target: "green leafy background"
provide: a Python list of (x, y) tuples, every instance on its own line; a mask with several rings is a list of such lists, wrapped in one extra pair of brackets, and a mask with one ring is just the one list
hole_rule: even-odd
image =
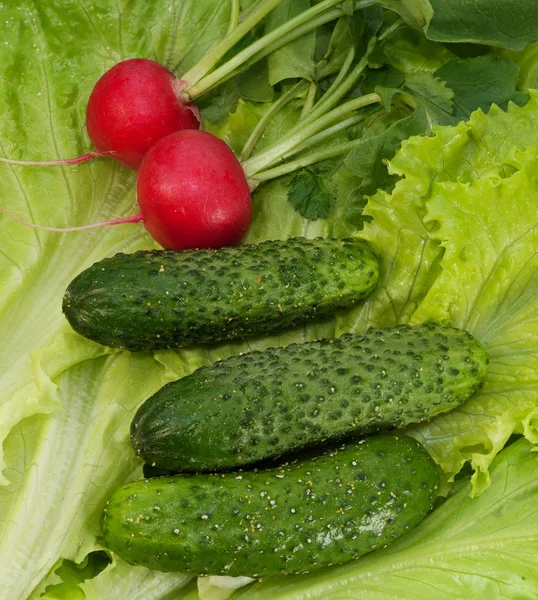
[(442, 42), (471, 42), (509, 48), (513, 50), (522, 50), (527, 42), (535, 40), (538, 23), (538, 14), (534, 0), (513, 0), (506, 2), (487, 0), (475, 0), (471, 3), (467, 0), (381, 0), (381, 4), (391, 8), (401, 14), (404, 19), (418, 29), (423, 29), (429, 39)]
[[(391, 174), (400, 178), (392, 193), (379, 192), (370, 199), (366, 211), (373, 218), (361, 233), (380, 254), (383, 280), (375, 295), (358, 309), (329, 321), (270, 338), (206, 349), (134, 354), (106, 349), (74, 335), (61, 314), (61, 297), (70, 280), (86, 266), (112, 253), (154, 247), (144, 229), (135, 225), (59, 235), (29, 228), (0, 215), (0, 439), (2, 443), (2, 486), (0, 490), (0, 596), (10, 600), (33, 598), (160, 599), (196, 594), (194, 582), (181, 575), (161, 574), (114, 559), (98, 576), (99, 520), (105, 501), (115, 487), (142, 474), (128, 444), (128, 426), (136, 406), (165, 383), (217, 359), (247, 350), (383, 325), (438, 320), (469, 329), (487, 346), (493, 361), (485, 388), (461, 409), (412, 430), (442, 466), (447, 482), (469, 461), (475, 470), (472, 486), (457, 493), (413, 534), (397, 545), (366, 560), (306, 578), (291, 578), (253, 586), (238, 594), (263, 598), (387, 598), (459, 597), (462, 571), (478, 586), (476, 598), (514, 598), (538, 587), (532, 576), (538, 536), (535, 508), (527, 501), (536, 484), (532, 476), (537, 460), (523, 440), (502, 453), (490, 476), (490, 464), (513, 432), (523, 433), (532, 443), (538, 440), (537, 382), (538, 352), (537, 325), (538, 158), (538, 100), (534, 94), (527, 106), (474, 114), (470, 123), (437, 128), (431, 138), (410, 138), (390, 165)], [(24, 0), (0, 5), (0, 22), (5, 24), (0, 45), (0, 153), (11, 158), (43, 160), (80, 155), (90, 147), (84, 128), (85, 105), (93, 84), (102, 72), (122, 58), (144, 56), (158, 60), (180, 73), (191, 66), (227, 29), (229, 2), (110, 0), (37, 2)], [(131, 213), (135, 204), (134, 175), (107, 159), (74, 167), (40, 168), (0, 166), (0, 206), (27, 220), (53, 226), (85, 224)], [(254, 197), (255, 219), (247, 241), (303, 235), (350, 235), (355, 232), (338, 207), (330, 220), (306, 221), (288, 204), (286, 182), (280, 181), (262, 187)], [(251, 130), (264, 107), (251, 107), (241, 100), (237, 111), (221, 129), (233, 147)], [(267, 131), (266, 144), (287, 130), (298, 108), (292, 105)], [(531, 47), (520, 60), (529, 83), (535, 76)], [(401, 569), (410, 569), (411, 592), (398, 596)], [(434, 546), (437, 589), (430, 586)], [(488, 553), (493, 546), (502, 558), (496, 563)], [(476, 520), (484, 509), (492, 521)], [(488, 576), (477, 565), (486, 560)], [(503, 580), (511, 570), (516, 574), (508, 583)], [(477, 502), (468, 498), (483, 491)], [(525, 548), (516, 541), (525, 536)]]

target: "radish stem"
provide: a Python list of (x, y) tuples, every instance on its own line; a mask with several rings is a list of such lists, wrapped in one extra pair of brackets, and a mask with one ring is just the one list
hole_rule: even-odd
[(317, 83), (314, 80), (310, 85), (301, 114), (300, 118), (304, 118), (312, 109), (314, 105), (316, 96), (318, 89)]
[[(326, 91), (323, 97), (324, 98), (328, 95), (332, 94), (340, 85), (347, 74), (350, 68), (355, 56), (355, 50), (352, 46), (348, 52), (340, 70), (336, 78), (335, 79)], [(323, 77), (323, 75), (320, 76)]]
[[(242, 71), (247, 69), (254, 64), (281, 47), (285, 46), (309, 32), (317, 28), (342, 16), (343, 14), (339, 8), (335, 8), (324, 13), (312, 20), (296, 28), (252, 56), (242, 64), (236, 66), (233, 70), (229, 70), (226, 63), (219, 68), (221, 71), (219, 75), (215, 77), (215, 81), (206, 86), (200, 92), (197, 86), (189, 90), (189, 97), (193, 98), (192, 94), (194, 93), (196, 97), (216, 87), (238, 75)], [(216, 70), (211, 76), (217, 72)]]
[(239, 23), (240, 11), (240, 4), (239, 0), (232, 0), (231, 5), (231, 12), (229, 25), (228, 30), (226, 36), (230, 35), (237, 27)]
[(250, 6), (240, 13), (239, 20), (239, 22), (241, 22), (250, 16), (251, 13), (259, 7), (259, 5), (265, 0), (255, 0)]
[[(325, 12), (339, 4), (343, 0), (323, 0), (272, 31), (239, 53), (214, 71), (210, 72), (216, 63), (225, 53), (221, 53), (217, 60), (213, 61), (210, 67), (206, 68), (207, 63), (211, 62), (213, 51), (209, 52), (201, 62), (182, 77), (189, 83), (188, 94), (192, 101), (205, 92), (226, 80), (231, 73), (235, 74), (236, 69), (248, 66), (249, 60), (255, 58), (254, 62), (262, 58), (269, 53), (324, 23), (318, 21), (314, 18), (319, 16), (323, 22)], [(377, 0), (363, 0), (356, 3), (355, 8), (359, 9), (375, 4)], [(330, 11), (330, 21), (344, 14), (341, 9)], [(256, 14), (254, 12), (238, 26), (233, 35), (240, 29)], [(225, 38), (215, 49), (225, 42), (229, 39)], [(232, 46), (227, 44), (227, 51)]]
[(210, 72), (225, 54), (249, 32), (269, 13), (283, 0), (264, 0), (233, 29), (230, 35), (227, 35), (218, 43), (190, 70), (181, 77), (186, 80), (190, 86), (194, 86), (206, 75)]
[(368, 66), (368, 58), (375, 46), (377, 40), (374, 36), (369, 43), (365, 54), (357, 64), (346, 77), (341, 80), (339, 86), (332, 86), (314, 107), (305, 120), (305, 122), (312, 122), (331, 109), (351, 90), (353, 86)]
[(377, 37), (380, 42), (383, 41), (389, 37), (393, 34), (404, 25), (404, 21), (400, 19), (399, 19), (384, 31)]
[(282, 161), (286, 160), (291, 157), (334, 136), (336, 134), (346, 130), (348, 128), (364, 120), (368, 115), (364, 110), (363, 112), (347, 119), (312, 136), (288, 152), (281, 156)]
[(381, 98), (377, 93), (372, 93), (349, 101), (343, 104), (312, 123), (300, 123), (294, 128), (290, 132), (285, 138), (272, 145), (262, 152), (243, 163), (243, 167), (249, 179), (254, 178), (258, 173), (267, 169), (280, 161), (282, 156), (306, 141), (307, 139), (325, 129), (346, 116), (350, 113), (369, 105), (381, 102)]
[(251, 190), (256, 188), (261, 183), (288, 174), (315, 163), (347, 153), (359, 144), (361, 140), (357, 139), (315, 152), (310, 153), (296, 160), (256, 174), (255, 178), (249, 179), (249, 185)]
[(270, 120), (286, 105), (292, 100), (303, 90), (307, 88), (307, 81), (301, 80), (286, 92), (277, 100), (260, 120), (251, 134), (241, 152), (241, 159), (244, 161), (248, 159), (262, 134)]

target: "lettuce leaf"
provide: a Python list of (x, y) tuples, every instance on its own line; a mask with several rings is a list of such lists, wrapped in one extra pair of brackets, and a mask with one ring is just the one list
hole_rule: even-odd
[[(56, 571), (63, 558), (80, 564), (90, 552), (100, 549), (100, 514), (113, 489), (130, 477), (141, 477), (140, 463), (131, 452), (128, 440), (129, 423), (138, 405), (162, 385), (214, 360), (251, 349), (334, 334), (334, 320), (278, 336), (215, 348), (133, 355), (95, 345), (72, 332), (61, 313), (61, 299), (70, 279), (93, 262), (115, 253), (155, 247), (150, 237), (138, 226), (96, 229), (78, 233), (60, 234), (30, 229), (2, 214), (0, 218), (0, 329), (3, 335), (0, 347), (0, 447), (2, 482), (0, 489), (0, 590), (11, 599), (38, 597), (51, 585), (60, 584)], [(2, 77), (0, 104), (5, 110), (0, 125), (0, 152), (8, 157), (40, 160), (82, 154), (90, 145), (84, 133), (84, 105), (95, 80), (105, 69), (126, 56), (148, 56), (180, 71), (189, 67), (226, 30), (230, 5), (224, 1), (216, 11), (213, 5), (192, 0), (173, 5), (164, 0), (149, 4), (136, 0), (129, 3), (129, 11), (119, 18), (116, 5), (101, 3), (87, 7), (75, 0), (64, 0), (38, 7), (29, 0), (16, 7), (0, 6), (0, 20), (18, 24), (6, 30), (0, 50)], [(1, 165), (0, 205), (26, 220), (47, 225), (81, 225), (129, 213), (134, 203), (134, 174), (105, 159), (77, 167), (25, 168)], [(313, 224), (301, 218), (289, 205), (281, 182), (262, 188), (255, 198), (256, 215), (248, 240), (295, 236), (342, 235), (346, 231), (337, 219)], [(107, 589), (107, 599), (133, 597), (149, 574), (114, 561), (92, 584), (84, 584), (96, 598)], [(180, 581), (176, 575), (150, 575), (165, 593)], [(273, 125), (273, 136), (288, 125), (284, 122)], [(71, 585), (73, 598), (80, 587)], [(247, 136), (254, 125), (247, 123)]]
[(434, 128), (434, 137), (409, 139), (391, 163), (390, 170), (401, 177), (392, 194), (380, 192), (370, 199), (365, 211), (373, 220), (365, 226), (364, 234), (382, 258), (381, 286), (362, 307), (343, 318), (338, 331), (409, 322), (414, 324), (435, 321), (467, 329), (485, 344), (491, 358), (489, 374), (484, 388), (463, 407), (407, 431), (423, 442), (443, 469), (446, 479), (452, 480), (466, 462), (470, 462), (474, 470), (474, 493), (479, 494), (489, 483), (488, 466), (513, 433), (522, 433), (531, 441), (536, 442), (538, 340), (536, 315), (538, 310), (538, 257), (535, 251), (538, 239), (538, 173), (536, 159), (538, 148), (538, 94), (533, 92), (529, 103), (523, 109), (512, 104), (506, 113), (494, 107), (488, 117), (478, 110), (468, 122), (452, 127)]
[[(128, 449), (129, 416), (146, 396), (182, 371), (148, 355), (129, 355), (98, 347), (71, 332), (61, 313), (61, 296), (72, 277), (94, 261), (116, 252), (154, 247), (142, 228), (128, 226), (61, 235), (30, 229), (1, 214), (0, 219), (0, 365), (0, 437), (2, 484), (0, 491), (0, 588), (7, 599), (28, 598), (63, 557), (80, 563), (89, 552), (100, 548), (98, 541), (100, 512), (111, 490), (125, 480), (138, 464)], [(1, 153), (6, 156), (36, 160), (80, 155), (90, 146), (84, 132), (84, 107), (93, 83), (105, 69), (126, 56), (149, 56), (180, 70), (191, 65), (221, 34), (229, 14), (226, 2), (216, 10), (206, 3), (130, 2), (128, 13), (118, 17), (117, 8), (102, 2), (86, 6), (74, 0), (62, 0), (38, 5), (29, 1), (1, 4), (0, 18), (6, 25), (0, 50), (2, 78), (0, 97), (3, 117), (0, 123)], [(82, 167), (24, 168), (1, 165), (0, 205), (27, 220), (47, 225), (78, 225), (128, 213), (135, 202), (133, 174), (106, 159)], [(196, 367), (187, 355), (178, 365)]]
[[(84, 582), (79, 588), (83, 593), (84, 600), (103, 600), (107, 598), (112, 598), (135, 600), (161, 600), (184, 597), (192, 588), (192, 577), (179, 574), (162, 573), (157, 571), (152, 571), (143, 567), (134, 567), (115, 557), (113, 563), (97, 576)], [(72, 600), (67, 595), (66, 600)]]

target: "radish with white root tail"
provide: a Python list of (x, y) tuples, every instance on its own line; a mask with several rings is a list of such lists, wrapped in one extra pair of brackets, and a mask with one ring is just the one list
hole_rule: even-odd
[[(283, 0), (261, 0), (240, 14), (238, 1), (233, 1), (228, 33), (200, 61), (179, 79), (162, 65), (147, 59), (130, 59), (117, 63), (99, 79), (90, 96), (86, 117), (86, 129), (95, 149), (79, 157), (46, 161), (20, 160), (0, 158), (0, 162), (24, 166), (43, 166), (76, 164), (104, 156), (109, 156), (131, 169), (137, 169), (145, 153), (160, 139), (176, 131), (200, 128), (200, 119), (194, 100), (272, 52), (324, 24), (344, 16), (341, 0), (324, 0), (270, 32), (218, 67), (218, 63), (231, 49)], [(357, 5), (371, 5), (373, 0), (364, 0)]]

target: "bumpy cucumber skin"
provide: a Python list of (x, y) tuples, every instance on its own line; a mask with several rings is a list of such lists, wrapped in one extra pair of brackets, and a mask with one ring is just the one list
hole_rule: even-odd
[(201, 472), (236, 468), (319, 444), (324, 441), (364, 435), (423, 421), (456, 407), (475, 393), (485, 378), (488, 360), (484, 347), (466, 331), (431, 324), (417, 327), (406, 326), (368, 331), (362, 335), (347, 334), (337, 339), (327, 339), (237, 356), (200, 369), (188, 376), (166, 385), (140, 407), (131, 424), (131, 441), (136, 453), (148, 463), (172, 472)]
[(381, 435), (330, 452), (316, 458), (267, 470), (207, 475), (183, 475), (131, 482), (117, 490), (108, 503), (103, 520), (103, 531), (108, 547), (129, 562), (164, 571), (176, 571), (198, 575), (202, 574), (259, 577), (283, 573), (304, 573), (321, 567), (348, 561), (389, 543), (419, 523), (430, 510), (439, 482), (437, 469), (432, 459), (420, 444), (411, 438)]
[(68, 287), (63, 300), (63, 311), (74, 330), (92, 340), (108, 346), (140, 351), (213, 343), (276, 331), (310, 320), (329, 316), (336, 311), (354, 306), (375, 288), (379, 272), (377, 259), (365, 243), (352, 239), (317, 239), (294, 238), (283, 241), (268, 241), (259, 244), (228, 248), (178, 252), (166, 251), (141, 251), (130, 255), (120, 254), (95, 264), (77, 276)]

